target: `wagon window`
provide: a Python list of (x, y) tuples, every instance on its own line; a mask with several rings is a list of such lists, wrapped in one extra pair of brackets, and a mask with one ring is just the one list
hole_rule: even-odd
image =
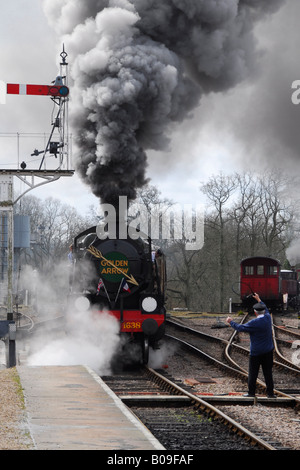
[(254, 266), (244, 266), (244, 274), (247, 275), (253, 275), (254, 273)]
[(282, 279), (289, 280), (296, 280), (297, 278), (296, 273), (291, 271), (286, 271), (288, 272), (281, 271), (281, 275)]
[(271, 275), (277, 275), (278, 271), (278, 266), (274, 265), (275, 266), (269, 266), (268, 269), (268, 274)]
[(258, 265), (257, 268), (257, 275), (263, 275), (264, 273), (264, 266), (262, 265)]

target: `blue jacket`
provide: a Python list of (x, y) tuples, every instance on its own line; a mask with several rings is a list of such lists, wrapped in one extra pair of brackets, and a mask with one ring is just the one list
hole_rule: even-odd
[(236, 330), (240, 332), (245, 332), (250, 334), (250, 355), (255, 356), (267, 353), (274, 349), (273, 339), (272, 334), (272, 320), (269, 312), (266, 306), (265, 314), (261, 315), (250, 321), (245, 324), (239, 324), (233, 321), (230, 322), (230, 325)]

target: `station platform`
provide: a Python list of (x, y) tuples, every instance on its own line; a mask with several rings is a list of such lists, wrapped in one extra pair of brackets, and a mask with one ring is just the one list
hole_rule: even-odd
[(87, 367), (78, 365), (79, 366), (17, 366), (25, 401), (29, 430), (36, 450), (164, 450), (164, 448), (147, 429), (130, 411), (94, 371)]

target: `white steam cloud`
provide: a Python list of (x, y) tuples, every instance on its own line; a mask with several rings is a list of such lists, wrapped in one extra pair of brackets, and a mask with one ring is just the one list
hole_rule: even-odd
[(291, 265), (293, 266), (299, 263), (300, 263), (300, 239), (296, 239), (294, 240), (293, 240), (288, 248), (287, 247), (286, 254), (287, 258)]
[[(23, 289), (28, 290), (30, 294), (29, 298), (34, 309), (33, 322), (43, 324), (35, 330), (29, 321), (30, 336), (24, 340), (24, 347), (27, 355), (26, 364), (31, 365), (69, 365), (84, 364), (89, 366), (101, 375), (110, 373), (113, 358), (120, 348), (119, 322), (106, 312), (97, 312), (84, 308), (80, 309), (79, 302), (75, 305), (68, 304), (67, 299), (69, 276), (69, 266), (65, 263), (61, 263), (45, 275), (39, 274), (29, 266), (25, 267), (21, 276), (20, 283)], [(58, 318), (64, 316), (64, 321)], [(46, 320), (52, 320), (51, 324)]]
[(111, 371), (111, 362), (113, 357), (117, 351), (120, 343), (119, 330), (119, 325), (116, 319), (106, 313), (100, 315), (89, 311), (85, 312), (72, 313), (72, 328), (70, 332), (66, 328), (66, 334), (60, 335), (45, 331), (44, 334), (38, 334), (31, 342), (29, 355), (26, 363), (31, 366), (43, 365), (73, 365), (82, 364), (87, 365), (100, 374), (109, 374)]
[(164, 149), (168, 143), (167, 135), (173, 123), (182, 121), (198, 104), (203, 93), (226, 91), (248, 77), (255, 70), (257, 53), (253, 31), (256, 21), (266, 14), (274, 12), (284, 1), (280, 0), (92, 0), (85, 2), (78, 0), (45, 0), (44, 6), (46, 15), (66, 46), (71, 64), (71, 110), (73, 131), (76, 144), (76, 166), (84, 181), (91, 186), (93, 193), (105, 202), (113, 202), (120, 194), (134, 200), (137, 189), (146, 183), (147, 149)]
[(168, 343), (163, 343), (159, 349), (150, 349), (149, 354), (149, 367), (156, 369), (169, 366), (168, 365), (168, 360), (175, 354), (177, 347), (177, 345), (167, 344)]

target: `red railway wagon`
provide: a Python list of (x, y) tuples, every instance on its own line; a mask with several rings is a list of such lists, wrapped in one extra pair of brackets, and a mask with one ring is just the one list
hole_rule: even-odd
[(241, 261), (240, 282), (240, 295), (243, 305), (249, 304), (249, 299), (253, 293), (257, 292), (266, 304), (271, 307), (276, 308), (282, 308), (284, 304), (284, 295), (288, 294), (286, 298), (289, 304), (294, 307), (298, 307), (299, 293), (299, 285), (296, 272), (292, 270), (281, 270), (281, 266), (279, 261), (273, 258), (267, 257), (250, 257)]

